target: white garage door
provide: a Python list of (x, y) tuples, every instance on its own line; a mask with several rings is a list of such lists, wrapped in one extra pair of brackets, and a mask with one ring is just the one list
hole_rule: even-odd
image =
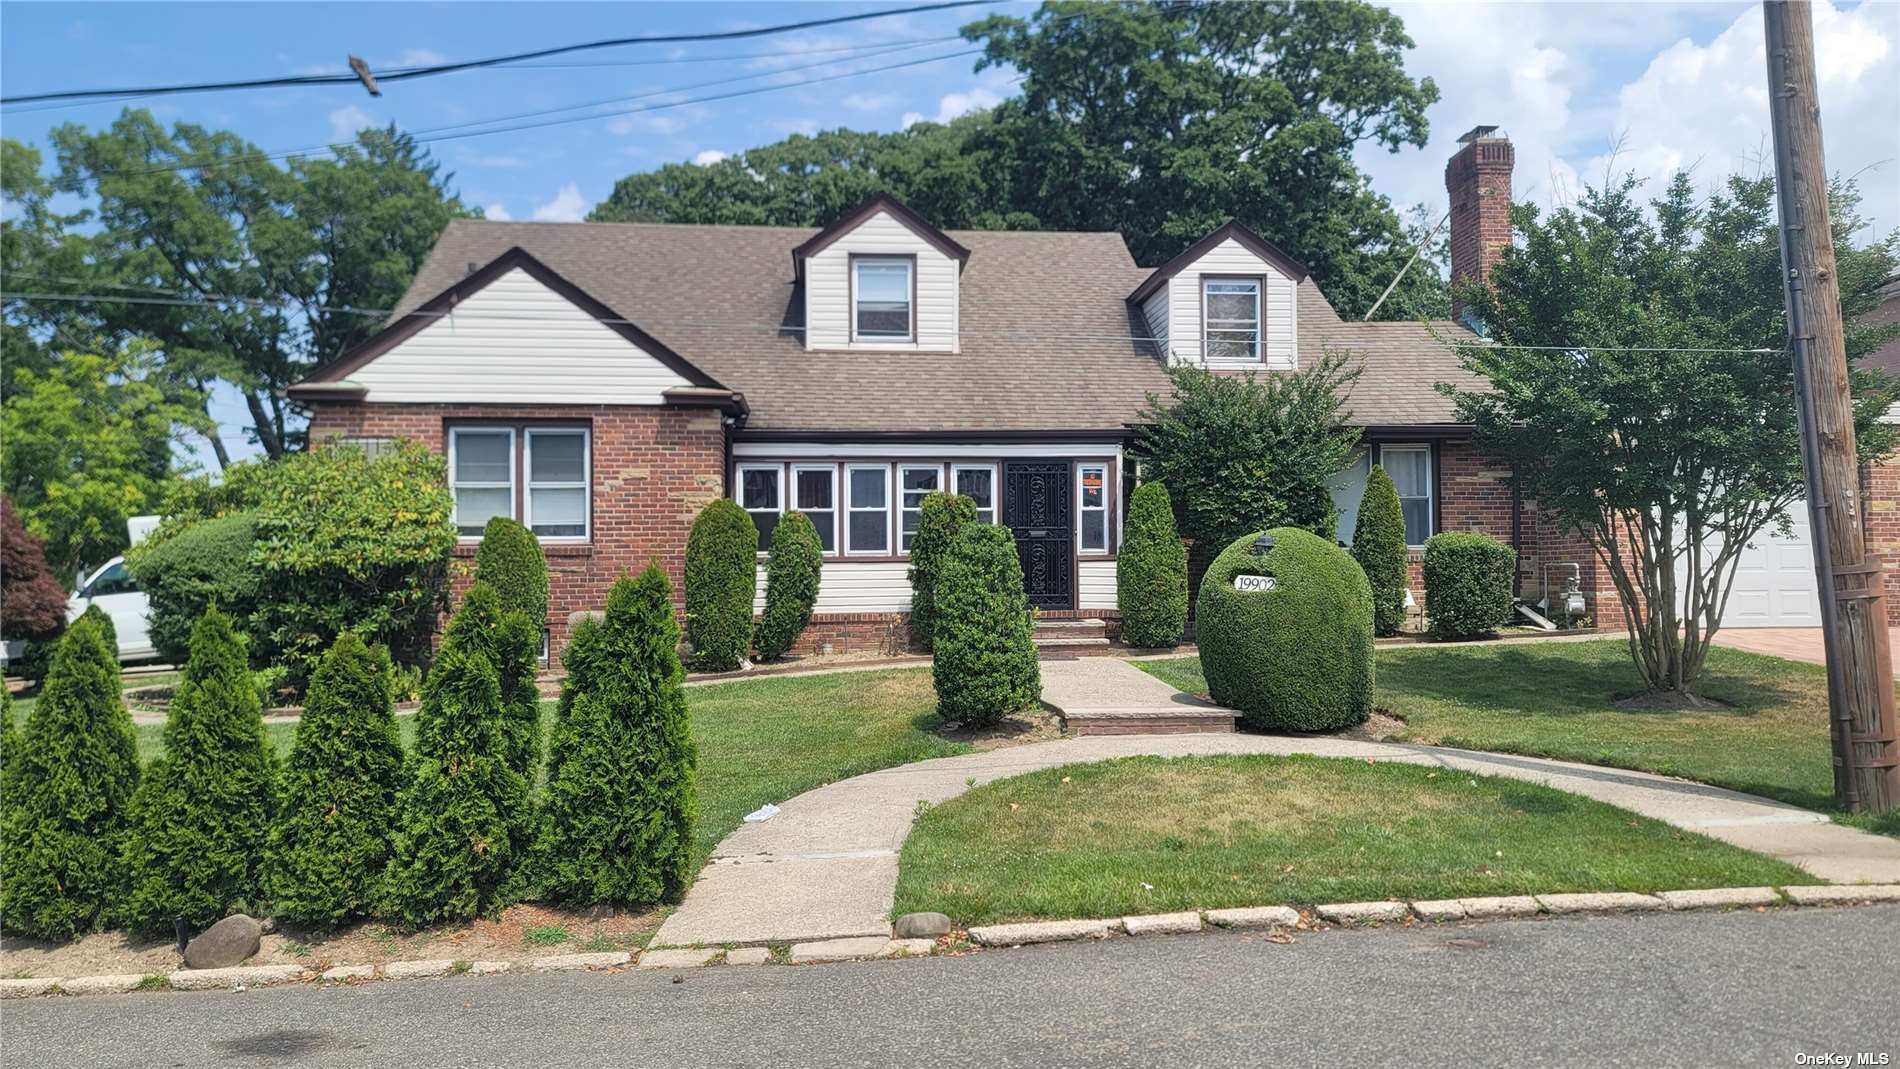
[(1819, 627), (1821, 623), (1817, 582), (1809, 534), (1809, 518), (1805, 502), (1797, 502), (1791, 509), (1792, 531), (1785, 537), (1772, 527), (1756, 536), (1752, 545), (1741, 554), (1722, 625), (1734, 628), (1765, 627)]

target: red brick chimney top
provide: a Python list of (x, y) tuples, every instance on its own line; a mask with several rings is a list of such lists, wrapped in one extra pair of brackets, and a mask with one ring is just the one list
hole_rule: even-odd
[[(1478, 125), (1458, 139), (1462, 147), (1448, 162), (1444, 176), (1450, 203), (1449, 250), (1452, 283), (1468, 278), (1484, 279), (1510, 243), (1511, 176), (1515, 152), (1507, 136), (1498, 135), (1498, 126)], [(1454, 318), (1463, 318), (1463, 302), (1454, 302)]]

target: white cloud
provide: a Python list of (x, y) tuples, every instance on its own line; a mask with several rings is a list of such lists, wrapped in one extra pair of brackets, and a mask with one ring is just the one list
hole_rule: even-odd
[(497, 202), (483, 207), (484, 217), (489, 220), (502, 221), (511, 221), (513, 217), (502, 203)]
[(587, 202), (578, 189), (577, 184), (571, 182), (564, 185), (551, 200), (536, 206), (532, 214), (532, 220), (542, 222), (579, 222), (587, 211)]
[(921, 121), (945, 123), (970, 112), (990, 108), (1001, 102), (1002, 96), (988, 88), (978, 85), (967, 92), (951, 93), (940, 97), (938, 113), (933, 118), (918, 112), (907, 112), (903, 117), (902, 124), (905, 129)]
[(707, 149), (696, 154), (691, 161), (695, 164), (704, 166), (717, 163), (727, 158), (729, 154), (723, 151), (715, 149)]
[(378, 125), (377, 121), (361, 108), (354, 104), (328, 112), (332, 142), (345, 142), (354, 140), (357, 132), (363, 128)]
[(785, 135), (800, 134), (810, 137), (816, 134), (820, 127), (820, 121), (814, 118), (775, 119), (767, 124), (770, 128), (778, 131)]

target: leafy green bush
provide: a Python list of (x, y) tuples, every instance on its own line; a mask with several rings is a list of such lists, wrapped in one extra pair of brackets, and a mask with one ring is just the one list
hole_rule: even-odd
[[(620, 579), (609, 595), (604, 621), (584, 623), (564, 662), (569, 668), (550, 750), (549, 772), (537, 844), (538, 872), (545, 895), (580, 904), (632, 905), (678, 900), (690, 883), (696, 754), (686, 714), (670, 583), (656, 564), (637, 577)], [(787, 524), (781, 522), (774, 538), (774, 551)]]
[(258, 664), (284, 663), (299, 685), (339, 634), (351, 630), (370, 644), (386, 646), (399, 665), (427, 664), (436, 617), (445, 603), (448, 558), (456, 539), (444, 459), (416, 443), (403, 440), (371, 460), (359, 448), (327, 447), (285, 457), (261, 483), (254, 521), (255, 547), (251, 558), (259, 577), (252, 627)]
[(127, 553), (127, 566), (149, 600), (148, 620), (150, 637), (160, 658), (179, 664), (189, 655), (189, 642), (195, 624), (207, 609), (215, 606), (240, 621), (248, 620), (257, 596), (257, 571), (250, 560), (254, 542), (253, 516), (248, 513), (235, 513), (193, 524), (150, 547), (142, 543)]
[(913, 645), (925, 651), (933, 650), (938, 614), (939, 581), (945, 560), (959, 533), (967, 526), (976, 522), (977, 512), (973, 499), (945, 492), (934, 492), (925, 496), (921, 502), (918, 526), (911, 545), (908, 576), (912, 589), (912, 600), (908, 620)]
[(507, 517), (495, 516), (486, 523), (476, 554), (475, 581), (487, 584), (494, 589), (503, 610), (524, 613), (535, 626), (537, 636), (547, 623), (550, 596), (548, 568), (539, 540), (527, 527)]
[(182, 679), (174, 695), (163, 734), (164, 752), (147, 769), (132, 802), (126, 858), (133, 882), (122, 913), (133, 926), (147, 931), (168, 930), (174, 915), (195, 926), (209, 925), (235, 909), (257, 908), (274, 807), (275, 755), (266, 737), (242, 642), (227, 615), (210, 609), (195, 626)]
[[(1211, 695), (1217, 703), (1240, 711), (1247, 726), (1270, 731), (1331, 731), (1365, 721), (1372, 705), (1372, 593), (1362, 570), (1349, 554), (1328, 540), (1296, 527), (1270, 530), (1274, 545), (1264, 556), (1254, 554), (1254, 533), (1236, 540), (1215, 558), (1202, 580), (1196, 611), (1196, 638)], [(1272, 576), (1277, 586), (1269, 591), (1238, 591), (1233, 584), (1236, 575)]]
[(389, 857), (404, 755), (390, 700), (387, 656), (348, 631), (339, 637), (313, 675), (284, 774), (279, 816), (270, 837), (264, 887), (276, 918), (326, 928), (370, 913)]
[(1442, 533), (1427, 539), (1423, 567), (1428, 622), (1433, 636), (1450, 640), (1474, 638), (1489, 634), (1508, 624), (1512, 616), (1512, 583), (1516, 554), (1507, 544), (1487, 535), (1472, 533)]
[(45, 674), (54, 643), (66, 627), (67, 592), (48, 567), (44, 542), (26, 530), (9, 497), (0, 493), (0, 640), (19, 640), (25, 642), (25, 651), (18, 660), (8, 665), (8, 672), (23, 673), (30, 679), (41, 679)]
[(1159, 482), (1147, 482), (1137, 488), (1130, 503), (1126, 534), (1117, 562), (1117, 602), (1121, 620), (1121, 639), (1128, 645), (1147, 648), (1175, 647), (1183, 635), (1187, 617), (1187, 552), (1179, 536), (1167, 487)]
[(782, 655), (793, 646), (809, 621), (819, 590), (822, 567), (822, 546), (815, 526), (804, 513), (794, 511), (784, 516), (774, 528), (766, 569), (767, 577), (765, 610), (757, 625), (754, 641), (761, 659), (770, 660)]
[(1367, 577), (1373, 595), (1375, 632), (1380, 635), (1396, 635), (1404, 624), (1406, 594), (1409, 582), (1408, 556), (1402, 507), (1394, 482), (1382, 467), (1373, 465), (1358, 510), (1351, 553)]
[(1013, 536), (1004, 527), (970, 523), (958, 534), (946, 558), (935, 591), (937, 609), (934, 640), (933, 678), (940, 718), (976, 726), (988, 725), (1038, 702), (1040, 692), (1040, 673), (1033, 638), (1033, 623), (1024, 592), (1021, 565)]
[(481, 652), (497, 673), (502, 712), (501, 727), (505, 756), (510, 766), (532, 785), (541, 752), (539, 693), (536, 683), (536, 663), (539, 647), (539, 629), (525, 613), (504, 610), (499, 593), (482, 579), (470, 587), (444, 634), (444, 644)]
[[(45, 683), (22, 736), (9, 740), (0, 792), (0, 854), (5, 860), (4, 882), (0, 882), (0, 925), (13, 932), (60, 942), (99, 928), (125, 887), (125, 870), (119, 855), (126, 837), (128, 808), (140, 775), (131, 717), (121, 702), (118, 661), (95, 622), (83, 618), (72, 625), (55, 645)], [(2, 709), (11, 736), (13, 715), (10, 696)]]
[(708, 671), (727, 671), (739, 668), (749, 651), (757, 577), (757, 531), (752, 519), (735, 501), (716, 499), (702, 510), (691, 528), (685, 553), (684, 578), (687, 637), (695, 667)]

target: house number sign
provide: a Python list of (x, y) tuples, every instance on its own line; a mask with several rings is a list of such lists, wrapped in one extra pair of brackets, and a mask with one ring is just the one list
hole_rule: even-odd
[(1275, 577), (1262, 575), (1240, 574), (1233, 577), (1233, 586), (1236, 591), (1245, 592), (1262, 592), (1275, 590), (1277, 586), (1277, 581)]

